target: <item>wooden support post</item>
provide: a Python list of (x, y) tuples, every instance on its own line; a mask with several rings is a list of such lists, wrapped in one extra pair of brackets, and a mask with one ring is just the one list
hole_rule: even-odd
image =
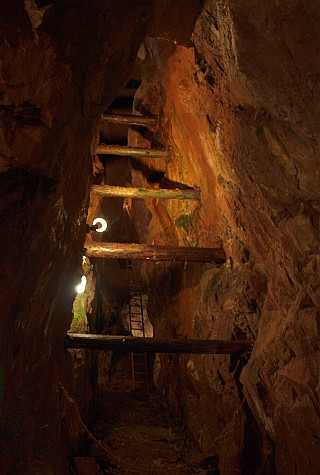
[(153, 116), (152, 117), (136, 115), (137, 114), (103, 114), (100, 121), (115, 124), (128, 125), (133, 125), (147, 127), (154, 127), (157, 123), (157, 118)]
[(250, 345), (246, 340), (239, 341), (217, 340), (195, 340), (191, 339), (169, 340), (160, 340), (152, 338), (146, 338), (127, 336), (115, 336), (87, 334), (68, 333), (65, 340), (65, 346), (68, 348), (83, 348), (96, 350), (115, 351), (142, 353), (184, 353), (207, 354), (228, 354), (246, 351), (250, 349)]
[(143, 244), (121, 243), (90, 242), (86, 246), (85, 256), (91, 257), (113, 259), (129, 259), (163, 261), (173, 261), (208, 262), (212, 262), (218, 264), (223, 264), (226, 260), (225, 251), (221, 248), (207, 248), (185, 247), (173, 247), (155, 246)]
[(101, 144), (97, 146), (96, 151), (97, 154), (106, 155), (126, 156), (130, 157), (143, 158), (156, 158), (160, 159), (161, 158), (166, 159), (170, 156), (167, 151), (160, 150), (135, 147), (122, 146), (114, 145)]
[(91, 191), (96, 193), (104, 197), (127, 197), (140, 199), (149, 198), (167, 199), (188, 200), (200, 200), (200, 191), (192, 189), (150, 189), (127, 187), (123, 187), (104, 185), (95, 185), (91, 187)]

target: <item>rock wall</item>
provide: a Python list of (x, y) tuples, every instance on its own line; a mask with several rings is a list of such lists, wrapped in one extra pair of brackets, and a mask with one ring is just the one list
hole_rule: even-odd
[[(319, 88), (319, 6), (300, 1), (270, 2), (263, 4), (254, 0), (207, 0), (193, 30), (193, 48), (150, 39), (145, 43), (149, 59), (158, 72), (152, 75), (152, 67), (146, 67), (146, 78), (138, 94), (137, 107), (156, 111), (161, 97), (161, 140), (172, 151), (172, 161), (152, 167), (165, 171), (167, 179), (201, 187), (202, 196), (201, 207), (188, 204), (151, 201), (146, 204), (152, 215), (147, 234), (141, 237), (144, 241), (169, 244), (212, 245), (221, 240), (230, 259), (227, 267), (221, 270), (164, 266), (159, 269), (144, 267), (151, 283), (158, 284), (152, 296), (149, 315), (153, 318), (156, 336), (245, 337), (255, 344), (249, 359), (234, 361), (228, 357), (198, 357), (162, 358), (160, 383), (176, 412), (182, 414), (191, 433), (206, 455), (216, 457), (221, 474), (245, 473), (254, 474), (319, 473), (318, 451), (319, 413), (319, 213), (319, 105), (316, 99)], [(137, 209), (137, 219), (141, 219), (141, 210)]]
[(46, 8), (37, 7), (44, 2), (15, 0), (1, 3), (0, 12), (0, 119), (1, 123), (0, 134), (1, 296), (0, 342), (1, 388), (1, 437), (0, 470), (2, 474), (67, 474), (67, 456), (75, 454), (82, 426), (76, 406), (68, 395), (72, 389), (66, 354), (63, 349), (63, 337), (70, 324), (74, 287), (79, 278), (85, 229), (88, 188), (91, 175), (91, 144), (97, 117), (127, 81), (151, 11), (151, 3), (143, 0), (134, 4), (121, 0), (116, 2), (54, 1)]
[[(176, 414), (180, 415), (204, 454), (224, 474), (318, 474), (319, 412), (319, 211), (319, 129), (317, 92), (319, 88), (319, 5), (295, 0), (262, 4), (256, 0), (216, 0), (157, 3), (145, 48), (148, 58), (144, 67), (145, 79), (135, 101), (137, 109), (161, 112), (161, 125), (150, 142), (166, 144), (172, 152), (172, 161), (150, 166), (165, 173), (165, 185), (183, 184), (199, 186), (202, 193), (201, 205), (149, 200), (133, 208), (141, 242), (164, 244), (215, 245), (222, 242), (230, 259), (224, 269), (201, 266), (144, 265), (144, 277), (150, 288), (149, 313), (157, 336), (190, 336), (226, 338), (248, 338), (254, 345), (253, 353), (240, 359), (225, 357), (162, 357), (158, 382)], [(62, 338), (70, 324), (74, 285), (78, 281), (85, 228), (87, 193), (91, 172), (91, 145), (97, 116), (109, 103), (126, 81), (151, 13), (151, 1), (117, 2), (54, 1), (46, 8), (38, 6), (49, 2), (13, 0), (0, 6), (0, 108), (1, 282), (0, 357), (1, 439), (0, 468), (2, 474), (63, 474), (68, 472), (67, 456), (78, 454), (79, 434), (84, 430), (76, 405), (70, 396), (72, 385)], [(146, 176), (136, 169), (133, 183), (146, 184)]]

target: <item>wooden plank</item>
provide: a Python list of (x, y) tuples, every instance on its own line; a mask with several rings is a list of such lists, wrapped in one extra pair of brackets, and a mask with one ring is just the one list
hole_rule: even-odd
[(175, 247), (155, 246), (144, 244), (120, 243), (91, 242), (86, 244), (86, 256), (91, 257), (114, 259), (130, 259), (161, 261), (174, 261), (209, 262), (213, 262), (217, 264), (225, 264), (226, 258), (224, 250), (220, 248), (207, 248), (185, 247)]
[(105, 123), (105, 122), (114, 124), (129, 125), (127, 126), (133, 125), (147, 127), (154, 127), (157, 123), (157, 118), (153, 116), (145, 116), (134, 114), (115, 114), (109, 113), (111, 114), (105, 114), (101, 116), (101, 121)]
[(200, 191), (192, 189), (151, 189), (128, 187), (123, 187), (104, 185), (95, 185), (91, 187), (91, 191), (96, 193), (104, 197), (127, 197), (139, 199), (149, 198), (147, 197), (162, 199), (192, 200), (200, 200)]
[(121, 146), (115, 145), (99, 144), (96, 149), (96, 153), (102, 155), (111, 155), (131, 157), (142, 158), (162, 158), (167, 159), (169, 156), (168, 152), (163, 150), (142, 148), (137, 147)]
[(111, 351), (117, 351), (141, 353), (147, 352), (156, 353), (186, 353), (209, 354), (228, 354), (246, 351), (250, 348), (250, 344), (246, 341), (210, 340), (180, 339), (162, 340), (151, 338), (147, 338), (127, 336), (114, 336), (104, 335), (86, 334), (68, 333), (65, 340), (65, 346), (68, 348), (81, 348)]

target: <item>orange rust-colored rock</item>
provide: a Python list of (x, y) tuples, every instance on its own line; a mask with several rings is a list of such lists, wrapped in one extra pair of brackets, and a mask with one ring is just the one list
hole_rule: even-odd
[[(85, 231), (86, 212), (96, 120), (129, 79), (129, 70), (143, 39), (139, 57), (142, 83), (134, 99), (134, 110), (160, 115), (160, 123), (151, 136), (136, 130), (129, 131), (129, 146), (162, 146), (170, 151), (171, 159), (131, 164), (124, 159), (104, 173), (107, 184), (145, 187), (151, 172), (160, 172), (159, 184), (195, 186), (201, 188), (202, 204), (147, 199), (142, 203), (94, 202), (87, 222), (98, 212), (110, 216), (110, 236), (153, 245), (215, 247), (222, 244), (229, 258), (223, 269), (194, 264), (162, 264), (142, 267), (142, 280), (149, 293), (148, 311), (157, 338), (201, 338), (246, 339), (254, 344), (254, 351), (239, 359), (226, 356), (160, 356), (156, 383), (203, 453), (203, 457), (217, 461), (221, 475), (319, 474), (319, 307), (320, 303), (319, 256), (320, 197), (319, 192), (319, 80), (320, 8), (317, 2), (293, 1), (221, 0), (84, 2), (52, 1), (45, 13), (36, 7), (47, 2), (15, 0), (1, 4), (0, 145), (1, 242), (0, 397), (0, 429), (1, 435), (0, 471), (4, 474), (69, 473), (68, 456), (79, 449), (79, 434), (85, 432), (76, 403), (63, 397), (61, 387), (71, 388), (62, 341), (70, 322), (74, 283), (78, 281)], [(119, 308), (127, 275), (120, 266), (97, 265), (106, 308)], [(95, 161), (93, 173), (102, 175), (101, 163)], [(123, 210), (125, 218), (116, 220)]]
[[(226, 2), (206, 1), (193, 32), (193, 47), (173, 46), (169, 54), (161, 41), (148, 41), (149, 59), (155, 61), (158, 73), (148, 76), (141, 88), (138, 105), (154, 113), (159, 107), (159, 100), (155, 106), (155, 84), (160, 82), (162, 115), (162, 140), (171, 149), (172, 159), (163, 169), (168, 179), (198, 186), (202, 193), (202, 207), (195, 210), (179, 203), (145, 203), (152, 214), (147, 239), (161, 239), (162, 245), (188, 241), (208, 245), (220, 239), (231, 258), (228, 268), (218, 272), (168, 267), (146, 272), (150, 281), (165, 283), (161, 295), (155, 293), (150, 301), (150, 315), (154, 322), (156, 336), (208, 336), (245, 334), (256, 346), (248, 361), (185, 359), (162, 358), (161, 386), (175, 409), (184, 417), (191, 432), (205, 453), (219, 456), (220, 474), (255, 473), (259, 468), (266, 474), (304, 473), (307, 465), (309, 473), (316, 475), (319, 471), (315, 438), (320, 426), (318, 415), (319, 386), (317, 381), (319, 306), (319, 108), (315, 96), (319, 88), (319, 32), (316, 26), (320, 16), (319, 5), (306, 5), (301, 1), (279, 3), (274, 1), (262, 5), (254, 1)], [(173, 317), (169, 322), (161, 310), (165, 297), (166, 309)]]

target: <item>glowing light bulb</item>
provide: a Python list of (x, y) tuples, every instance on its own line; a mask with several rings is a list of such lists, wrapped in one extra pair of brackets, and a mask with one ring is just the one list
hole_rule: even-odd
[(83, 275), (81, 278), (81, 282), (75, 287), (75, 291), (79, 294), (80, 294), (84, 293), (86, 286), (87, 280), (86, 276)]
[(101, 233), (107, 230), (108, 226), (107, 221), (103, 218), (95, 218), (93, 222), (93, 225), (100, 225), (100, 227), (96, 229), (96, 233), (97, 232)]

